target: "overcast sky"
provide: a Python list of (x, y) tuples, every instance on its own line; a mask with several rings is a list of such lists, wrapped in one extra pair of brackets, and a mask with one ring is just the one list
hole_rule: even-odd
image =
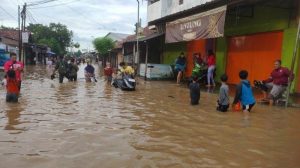
[[(36, 6), (28, 7), (29, 13), (27, 19), (27, 23), (35, 23), (48, 24), (52, 22), (65, 24), (68, 28), (74, 32), (74, 42), (79, 42), (81, 45), (81, 49), (86, 49), (92, 46), (91, 42), (93, 38), (104, 36), (109, 32), (116, 32), (129, 34), (133, 34), (135, 29), (134, 25), (137, 19), (137, 0), (56, 0), (53, 2)], [(0, 0), (1, 7), (0, 8), (0, 25), (15, 27), (18, 25), (17, 18), (17, 5), (23, 5), (25, 1), (28, 4), (42, 0)], [(143, 27), (146, 25), (147, 6), (145, 1), (141, 4), (140, 13)]]

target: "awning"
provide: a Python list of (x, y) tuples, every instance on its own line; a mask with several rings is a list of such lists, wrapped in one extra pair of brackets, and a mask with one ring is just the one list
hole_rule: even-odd
[(201, 39), (215, 38), (224, 36), (224, 29), (227, 6), (223, 6), (209, 11), (194, 15), (171, 22), (166, 23), (166, 43), (171, 43), (185, 41), (190, 41), (194, 40)]
[(52, 55), (56, 55), (56, 53), (49, 51), (47, 51), (47, 54)]
[[(163, 33), (153, 33), (153, 34), (146, 36), (140, 37), (139, 40), (141, 42), (150, 40), (161, 36), (165, 34)], [(133, 39), (135, 40), (126, 41), (123, 43), (132, 43), (137, 41), (137, 39)]]
[(156, 33), (152, 34), (146, 37), (140, 38), (139, 41), (147, 41), (155, 38), (161, 36), (165, 34), (163, 33)]

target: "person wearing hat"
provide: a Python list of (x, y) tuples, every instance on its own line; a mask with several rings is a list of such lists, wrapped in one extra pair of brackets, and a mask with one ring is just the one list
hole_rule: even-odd
[(54, 79), (55, 77), (55, 72), (58, 71), (59, 75), (59, 83), (63, 83), (64, 76), (65, 78), (67, 74), (67, 69), (68, 65), (66, 61), (65, 61), (63, 56), (60, 56), (58, 61), (57, 62), (54, 70), (51, 76), (51, 79)]

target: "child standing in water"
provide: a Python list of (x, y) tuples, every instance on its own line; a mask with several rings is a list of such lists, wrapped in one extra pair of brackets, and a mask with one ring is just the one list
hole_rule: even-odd
[(233, 106), (239, 102), (240, 101), (242, 105), (243, 112), (247, 113), (248, 114), (251, 110), (255, 104), (256, 103), (255, 99), (253, 95), (252, 89), (249, 81), (247, 80), (248, 76), (248, 72), (244, 70), (242, 70), (241, 72), (240, 70), (239, 76), (241, 80), (240, 84), (237, 86), (235, 98), (233, 104)]
[(106, 79), (108, 83), (111, 83), (112, 81), (113, 68), (111, 67), (110, 63), (106, 63), (106, 67), (104, 69), (104, 74)]
[(224, 73), (221, 77), (221, 80), (222, 84), (220, 88), (219, 97), (217, 102), (218, 106), (217, 104), (217, 110), (221, 112), (227, 112), (227, 111), (229, 107), (229, 88), (227, 84), (226, 83), (228, 79), (228, 76), (225, 74)]
[(10, 70), (8, 71), (7, 72), (7, 82), (6, 87), (7, 91), (6, 98), (6, 102), (18, 102), (19, 90), (19, 83), (16, 78), (16, 74), (14, 70)]
[(200, 96), (200, 86), (198, 82), (196, 81), (198, 80), (197, 77), (193, 77), (193, 81), (189, 86), (190, 91), (191, 105), (197, 105), (199, 104)]

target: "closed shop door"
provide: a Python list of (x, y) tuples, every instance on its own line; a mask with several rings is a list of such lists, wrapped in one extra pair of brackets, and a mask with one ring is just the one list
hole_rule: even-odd
[(187, 51), (186, 55), (187, 59), (187, 65), (185, 75), (186, 77), (190, 77), (192, 73), (193, 67), (194, 69), (193, 54), (196, 53), (201, 53), (203, 60), (206, 53), (206, 40), (196, 40), (188, 42), (187, 47)]
[(237, 84), (240, 80), (238, 75), (241, 70), (247, 70), (249, 73), (249, 79), (251, 83), (255, 80), (262, 80), (268, 78), (271, 72), (274, 68), (274, 61), (281, 58), (282, 47), (283, 33), (281, 32), (268, 32), (270, 33), (265, 33), (243, 36), (231, 37), (229, 40), (227, 60), (226, 73), (228, 74), (229, 78), (228, 82), (231, 84)]

